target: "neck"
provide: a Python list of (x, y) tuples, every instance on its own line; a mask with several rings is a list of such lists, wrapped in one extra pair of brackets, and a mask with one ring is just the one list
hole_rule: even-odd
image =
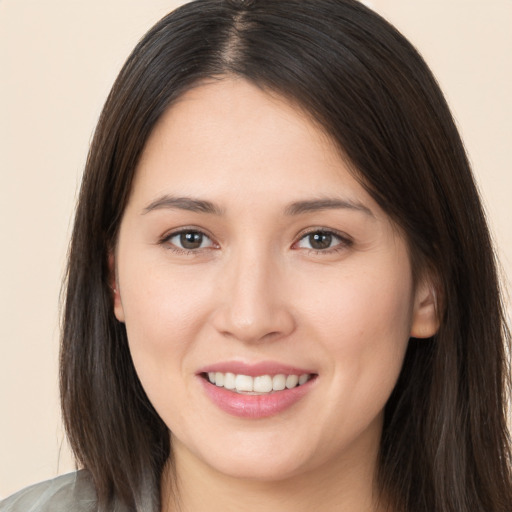
[[(309, 512), (314, 509), (324, 512), (383, 512), (389, 510), (378, 499), (378, 492), (375, 481), (377, 454), (363, 461), (341, 460), (337, 466), (317, 467), (309, 472), (305, 472), (280, 480), (269, 481), (242, 479), (221, 473), (203, 463), (188, 452), (178, 449), (173, 450), (175, 462), (172, 469), (170, 463), (164, 472), (162, 483), (162, 512), (195, 512), (205, 510), (212, 512), (237, 512), (242, 509), (246, 512), (254, 512), (264, 510), (278, 510), (282, 512)], [(177, 476), (172, 486), (173, 474)]]

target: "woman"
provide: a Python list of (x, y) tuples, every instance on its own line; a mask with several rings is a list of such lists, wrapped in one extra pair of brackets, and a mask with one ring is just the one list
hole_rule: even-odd
[(409, 43), (384, 20), (354, 0), (200, 1), (185, 5), (159, 22), (136, 47), (120, 74), (104, 107), (87, 161), (70, 249), (61, 359), (61, 396), (68, 436), (82, 471), (24, 491), (1, 504), (0, 510), (243, 510), (507, 511), (512, 501), (510, 457), (505, 415), (507, 381), (506, 346), (509, 339), (501, 307), (493, 253), (485, 220), (463, 147), (446, 104), (428, 68)]

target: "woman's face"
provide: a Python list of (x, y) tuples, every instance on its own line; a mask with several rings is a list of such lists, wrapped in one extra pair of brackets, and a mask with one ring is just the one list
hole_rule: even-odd
[(406, 244), (390, 220), (353, 176), (331, 142), (308, 117), (279, 97), (272, 96), (245, 81), (226, 78), (199, 85), (182, 96), (158, 123), (144, 150), (120, 228), (118, 243), (112, 262), (116, 278), (115, 314), (126, 326), (130, 349), (139, 378), (153, 406), (172, 432), (176, 461), (186, 460), (229, 475), (268, 480), (284, 478), (322, 468), (353, 464), (373, 467), (379, 446), (383, 409), (399, 375), (409, 336), (430, 336), (435, 328), (428, 285), (414, 287)]

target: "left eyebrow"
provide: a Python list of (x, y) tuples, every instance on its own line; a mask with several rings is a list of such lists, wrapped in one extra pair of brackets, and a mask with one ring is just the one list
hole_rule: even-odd
[(203, 213), (217, 215), (223, 215), (223, 210), (210, 201), (188, 197), (177, 197), (168, 195), (164, 195), (150, 203), (150, 204), (141, 211), (143, 215), (155, 210), (164, 209), (174, 209), (190, 211), (198, 213)]
[(291, 203), (285, 210), (285, 215), (298, 215), (306, 213), (324, 210), (339, 209), (346, 209), (358, 211), (374, 218), (376, 217), (369, 208), (358, 202), (335, 198), (322, 198), (318, 199), (299, 201)]

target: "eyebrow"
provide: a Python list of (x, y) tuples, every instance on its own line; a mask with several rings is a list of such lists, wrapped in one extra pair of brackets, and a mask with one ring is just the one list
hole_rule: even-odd
[(291, 203), (285, 210), (285, 215), (299, 215), (305, 213), (327, 210), (338, 209), (346, 209), (358, 211), (366, 214), (372, 217), (375, 217), (372, 211), (367, 207), (361, 203), (337, 198), (322, 198), (311, 200), (299, 201)]
[[(318, 199), (306, 200), (293, 202), (285, 208), (285, 215), (294, 216), (324, 210), (343, 209), (347, 209), (361, 212), (371, 217), (375, 217), (372, 211), (361, 203), (343, 199), (333, 198), (322, 198)], [(168, 195), (164, 195), (152, 202), (142, 210), (142, 214), (146, 214), (152, 211), (162, 209), (176, 209), (209, 214), (220, 216), (224, 214), (224, 210), (210, 201), (188, 197), (177, 197)]]
[(146, 214), (152, 211), (162, 209), (177, 209), (200, 213), (204, 213), (216, 215), (223, 215), (223, 210), (210, 201), (187, 197), (178, 197), (167, 195), (165, 195), (152, 202), (146, 207), (143, 209), (142, 214)]

